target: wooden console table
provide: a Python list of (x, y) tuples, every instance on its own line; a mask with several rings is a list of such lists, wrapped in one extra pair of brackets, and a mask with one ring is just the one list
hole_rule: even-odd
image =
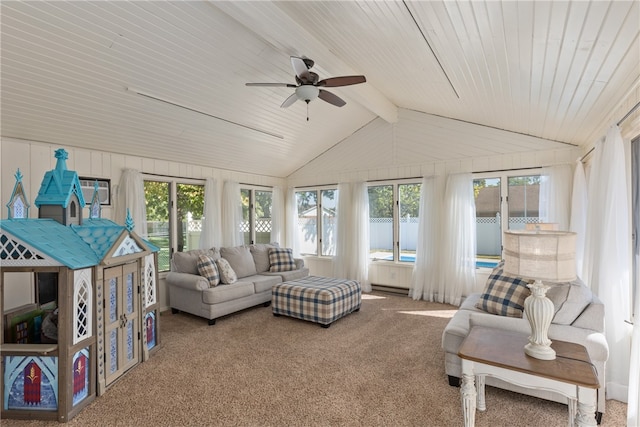
[(524, 387), (554, 391), (567, 397), (569, 410), (569, 426), (593, 426), (597, 425), (595, 416), (598, 384), (597, 374), (585, 348), (578, 344), (561, 341), (553, 341), (552, 347), (556, 352), (556, 359), (548, 361), (533, 358), (524, 354), (524, 346), (529, 341), (526, 335), (510, 331), (477, 326), (472, 328), (469, 334), (459, 348), (458, 356), (462, 359), (462, 374), (461, 395), (465, 427), (472, 427), (475, 423), (475, 409), (486, 410), (484, 388), (487, 375)]

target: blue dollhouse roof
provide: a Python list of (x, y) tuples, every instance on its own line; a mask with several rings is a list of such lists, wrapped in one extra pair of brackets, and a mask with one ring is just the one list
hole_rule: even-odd
[(56, 166), (53, 170), (46, 172), (41, 184), (39, 191), (34, 203), (38, 208), (42, 205), (55, 205), (67, 208), (73, 194), (77, 195), (80, 206), (84, 207), (86, 203), (82, 194), (80, 181), (76, 171), (67, 170), (66, 161), (68, 154), (65, 149), (59, 149), (55, 151), (55, 156), (57, 160)]
[(64, 226), (52, 219), (13, 219), (0, 222), (0, 229), (5, 230), (16, 238), (38, 250), (71, 269), (79, 269), (98, 265), (101, 259), (80, 237), (72, 228)]
[[(73, 225), (68, 228), (51, 219), (15, 219), (0, 221), (0, 230), (5, 230), (17, 239), (27, 244), (71, 269), (78, 269), (98, 265), (106, 256), (123, 232), (128, 233), (127, 228), (106, 219), (95, 219), (85, 220), (82, 226)], [(147, 248), (153, 252), (159, 251), (157, 247), (145, 241)]]

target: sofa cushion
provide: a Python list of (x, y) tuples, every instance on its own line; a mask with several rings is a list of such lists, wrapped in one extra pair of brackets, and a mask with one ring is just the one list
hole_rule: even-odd
[(531, 294), (527, 286), (528, 282), (525, 279), (505, 273), (501, 262), (492, 272), (488, 279), (484, 290), (476, 307), (489, 313), (505, 316), (514, 317), (522, 317), (524, 306), (524, 300)]
[(297, 268), (295, 270), (279, 272), (264, 272), (260, 274), (267, 275), (275, 275), (276, 277), (280, 277), (282, 281), (287, 281), (300, 279), (309, 276), (309, 268), (305, 267)]
[(213, 249), (195, 249), (184, 252), (175, 252), (172, 256), (171, 265), (172, 263), (172, 271), (183, 273), (186, 273), (198, 275), (199, 274), (197, 265), (199, 256), (203, 254), (211, 255), (213, 259), (219, 258), (219, 254), (217, 250)]
[(221, 258), (216, 260), (216, 262), (220, 276), (220, 278), (223, 284), (232, 284), (238, 281), (238, 277), (233, 269), (225, 258)]
[(254, 244), (250, 246), (250, 251), (252, 256), (254, 260), (257, 273), (261, 273), (269, 271), (270, 267), (269, 254), (269, 249), (272, 248), (279, 247), (278, 243), (274, 243), (268, 244)]
[(236, 301), (241, 298), (250, 296), (254, 294), (254, 284), (251, 282), (243, 282), (245, 281), (227, 285), (222, 285), (207, 289), (202, 292), (202, 299), (204, 304), (216, 304)]
[(296, 264), (292, 253), (292, 249), (288, 248), (270, 248), (269, 250), (270, 272), (279, 272), (295, 270), (296, 268)]
[(256, 294), (257, 293), (265, 292), (267, 291), (271, 291), (273, 285), (277, 284), (282, 282), (280, 276), (255, 275), (242, 280), (249, 280), (253, 281)]
[(243, 278), (257, 274), (256, 267), (253, 257), (250, 252), (249, 248), (245, 246), (237, 246), (233, 247), (224, 247), (220, 248), (220, 253), (222, 258), (226, 259), (238, 278)]
[(200, 275), (208, 280), (210, 288), (216, 286), (220, 283), (220, 276), (216, 265), (216, 261), (210, 255), (200, 254), (197, 266)]
[(559, 283), (546, 283), (551, 286), (547, 291), (546, 295), (554, 303), (555, 313), (552, 323), (565, 325), (569, 325), (573, 323), (593, 300), (593, 293), (579, 278), (571, 282)]

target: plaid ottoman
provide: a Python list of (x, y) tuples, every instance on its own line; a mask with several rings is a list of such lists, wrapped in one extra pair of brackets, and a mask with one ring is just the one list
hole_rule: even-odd
[(334, 321), (354, 311), (358, 311), (361, 305), (361, 288), (359, 282), (352, 280), (312, 276), (284, 282), (272, 287), (272, 308), (274, 316), (284, 315), (317, 323), (326, 328)]

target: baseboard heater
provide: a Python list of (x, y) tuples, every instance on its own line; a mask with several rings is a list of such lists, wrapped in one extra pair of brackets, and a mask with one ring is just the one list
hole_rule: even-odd
[(405, 288), (401, 288), (397, 287), (381, 285), (372, 284), (372, 290), (386, 292), (404, 295), (408, 297), (409, 291), (409, 290)]

